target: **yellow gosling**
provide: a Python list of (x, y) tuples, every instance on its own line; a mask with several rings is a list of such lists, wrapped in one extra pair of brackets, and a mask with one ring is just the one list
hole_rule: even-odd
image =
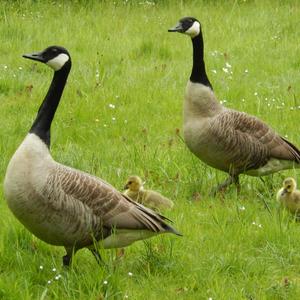
[(300, 214), (300, 191), (296, 189), (298, 187), (294, 178), (288, 177), (290, 178), (286, 178), (283, 182), (283, 187), (278, 191), (277, 195), (277, 199), (280, 204), (293, 214)]
[(144, 189), (142, 179), (138, 176), (130, 176), (127, 180), (126, 184), (124, 188), (125, 190), (124, 194), (129, 197), (135, 201), (155, 210), (157, 210), (172, 209), (174, 205), (173, 201), (163, 196), (159, 193), (155, 191), (151, 190), (148, 190)]

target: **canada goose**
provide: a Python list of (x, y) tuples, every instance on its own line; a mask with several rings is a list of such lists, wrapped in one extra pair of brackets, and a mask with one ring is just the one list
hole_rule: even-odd
[(63, 259), (63, 265), (70, 265), (73, 253), (84, 247), (89, 248), (96, 258), (100, 259), (95, 242), (99, 242), (102, 248), (115, 248), (127, 246), (138, 240), (149, 238), (155, 235), (168, 232), (180, 235), (174, 228), (165, 223), (166, 218), (132, 201), (101, 179), (78, 170), (63, 165), (53, 160), (49, 151), (50, 143), (50, 127), (66, 83), (71, 67), (71, 57), (67, 50), (58, 46), (51, 46), (40, 52), (22, 55), (26, 58), (44, 63), (51, 67), (54, 71), (54, 76), (49, 89), (38, 111), (37, 116), (29, 132), (9, 162), (4, 182), (4, 193), (9, 207), (18, 220), (30, 231), (40, 239), (52, 245), (64, 246), (67, 252)]
[(191, 37), (193, 48), (193, 65), (191, 75), (186, 87), (184, 107), (184, 136), (185, 142), (190, 150), (192, 152), (205, 163), (215, 168), (230, 173), (226, 181), (218, 186), (215, 191), (225, 189), (228, 185), (235, 183), (239, 188), (239, 174), (243, 173), (252, 176), (260, 176), (267, 175), (282, 170), (300, 166), (300, 151), (292, 144), (280, 136), (266, 124), (257, 118), (245, 113), (226, 108), (218, 102), (205, 70), (202, 29), (200, 22), (196, 19), (192, 17), (185, 17), (180, 20), (174, 28), (169, 29), (169, 32), (177, 32), (185, 34)]
[(172, 209), (173, 205), (174, 205), (173, 201), (163, 196), (159, 193), (155, 191), (149, 190), (145, 190), (143, 187), (143, 183), (140, 177), (138, 176), (130, 176), (127, 180), (126, 184), (124, 188), (125, 190), (124, 194), (134, 200), (146, 206), (155, 210), (168, 209)]
[(288, 177), (290, 178), (286, 178), (283, 182), (283, 187), (278, 191), (277, 195), (277, 199), (280, 204), (281, 204), (289, 211), (293, 214), (300, 213), (300, 191), (296, 189), (298, 187), (294, 178)]

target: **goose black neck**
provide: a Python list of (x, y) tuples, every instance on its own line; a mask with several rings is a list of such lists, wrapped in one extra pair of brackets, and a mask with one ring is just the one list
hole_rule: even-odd
[(35, 120), (29, 132), (35, 134), (50, 148), (50, 132), (51, 124), (63, 92), (67, 79), (69, 73), (71, 68), (71, 63), (70, 61), (60, 70), (55, 72), (50, 86), (48, 91), (39, 109)]
[(193, 51), (193, 65), (192, 72), (190, 78), (191, 81), (196, 83), (200, 83), (209, 87), (212, 88), (212, 86), (207, 76), (205, 68), (204, 57), (204, 49), (202, 32), (200, 32), (200, 34), (193, 38), (192, 37)]

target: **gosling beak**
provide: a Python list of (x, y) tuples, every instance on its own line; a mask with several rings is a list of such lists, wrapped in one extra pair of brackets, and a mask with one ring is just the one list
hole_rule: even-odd
[(281, 194), (281, 196), (284, 196), (287, 192), (286, 188), (285, 190), (284, 188)]
[(169, 29), (168, 28), (168, 32), (178, 32), (183, 33), (184, 31), (181, 23), (180, 22), (178, 23), (173, 27)]
[(129, 188), (129, 184), (128, 183), (122, 188), (125, 190), (127, 190)]
[(23, 57), (29, 59), (37, 61), (42, 62), (44, 63), (45, 61), (44, 56), (43, 58), (42, 52), (33, 52), (35, 53), (25, 54), (24, 53)]

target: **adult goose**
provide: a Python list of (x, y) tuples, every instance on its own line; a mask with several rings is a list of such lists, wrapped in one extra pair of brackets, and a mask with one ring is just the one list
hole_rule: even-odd
[(57, 46), (51, 46), (40, 52), (22, 55), (26, 58), (44, 63), (51, 67), (54, 71), (54, 76), (47, 94), (27, 135), (11, 159), (7, 168), (4, 184), (4, 193), (9, 207), (18, 220), (30, 231), (40, 239), (52, 245), (65, 246), (66, 254), (63, 258), (63, 265), (69, 265), (73, 254), (78, 250), (84, 247), (89, 248), (96, 258), (100, 258), (96, 247), (111, 248), (125, 247), (136, 241), (148, 238), (163, 233), (172, 233), (180, 235), (176, 230), (165, 222), (166, 218), (124, 196), (113, 187), (101, 179), (78, 170), (62, 165), (53, 159), (50, 152), (50, 127), (66, 83), (71, 67), (71, 56), (65, 48)]
[(185, 34), (191, 37), (193, 48), (193, 65), (191, 75), (186, 87), (184, 106), (184, 126), (183, 126), (185, 142), (190, 150), (200, 159), (207, 164), (217, 169), (227, 172), (229, 176), (224, 183), (220, 184), (216, 189), (216, 191), (225, 189), (228, 185), (235, 183), (239, 188), (239, 175), (243, 173), (252, 176), (261, 176), (270, 174), (281, 170), (288, 169), (300, 166), (300, 152), (294, 145), (283, 138), (266, 124), (257, 118), (248, 114), (224, 107), (220, 104), (215, 95), (211, 84), (206, 73), (204, 59), (203, 39), (200, 21), (192, 17), (186, 17), (179, 20), (178, 24), (169, 30), (169, 32), (177, 32)]

